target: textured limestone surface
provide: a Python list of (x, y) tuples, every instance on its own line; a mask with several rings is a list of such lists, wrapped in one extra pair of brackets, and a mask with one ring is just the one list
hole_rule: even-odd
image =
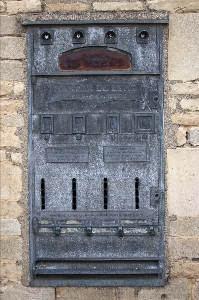
[(191, 217), (195, 217), (199, 216), (199, 204), (198, 206), (199, 198), (199, 149), (192, 149), (186, 148), (180, 149), (167, 149), (167, 158), (168, 172), (167, 176), (168, 188), (168, 207), (169, 215), (175, 215), (183, 217), (189, 216)]
[(199, 276), (199, 262), (197, 261), (188, 260), (186, 257), (185, 259), (177, 261), (172, 262), (171, 265), (171, 276), (173, 277), (177, 277), (188, 278), (192, 279), (196, 277), (198, 278)]
[(196, 62), (199, 61), (199, 29), (198, 31), (199, 23), (199, 13), (191, 13), (187, 14), (171, 14), (169, 18), (169, 35), (168, 58), (168, 75), (170, 80), (178, 80), (187, 81), (194, 80), (199, 78), (199, 64)]
[(1, 15), (0, 18), (0, 35), (18, 35), (20, 27), (20, 25), (15, 16), (13, 16)]
[(0, 64), (1, 72), (1, 80), (20, 80), (24, 78), (24, 72), (22, 62), (17, 60), (2, 60)]
[(199, 146), (199, 127), (192, 127), (191, 129), (190, 127), (189, 134), (189, 143), (194, 146)]
[(177, 114), (173, 114), (171, 117), (173, 123), (183, 125), (189, 125), (189, 126), (193, 125), (198, 126), (199, 124), (199, 113), (189, 113), (185, 114), (179, 113), (175, 113)]
[(23, 13), (30, 12), (40, 12), (42, 10), (41, 5), (41, 1), (39, 0), (24, 0), (22, 1), (7, 1), (7, 12), (11, 14)]
[(199, 98), (195, 99), (182, 99), (180, 102), (180, 106), (181, 104), (182, 109), (186, 110), (197, 111), (199, 110)]
[(133, 2), (126, 2), (120, 1), (122, 2), (94, 2), (93, 5), (94, 10), (105, 11), (115, 11), (119, 10), (124, 11), (132, 10), (136, 11), (143, 10), (144, 8), (143, 3), (139, 1)]
[(69, 4), (65, 3), (59, 3), (53, 4), (55, 3), (49, 4), (51, 3), (47, 4), (46, 3), (46, 7), (50, 9), (50, 10), (54, 12), (59, 11), (63, 12), (64, 11), (88, 11), (90, 9), (90, 5), (86, 4), (78, 3), (73, 3)]
[[(191, 292), (189, 289), (189, 284), (190, 286), (189, 280), (183, 278), (181, 279), (175, 278), (177, 279), (172, 279), (171, 283), (167, 284), (165, 287), (161, 288), (162, 287), (156, 288), (145, 288), (141, 289), (138, 293), (138, 300), (171, 300), (191, 300)], [(125, 300), (129, 300), (132, 298), (126, 299), (122, 299)]]
[(198, 246), (199, 242), (199, 238), (194, 237), (190, 237), (182, 238), (184, 237), (180, 238), (170, 238), (169, 241), (169, 253), (172, 260), (185, 259), (183, 258), (193, 259), (197, 259), (199, 256), (199, 248)]
[(25, 46), (26, 42), (25, 39), (24, 39), (20, 37), (1, 37), (0, 39), (1, 51), (0, 58), (5, 59), (21, 59), (25, 58)]
[(175, 220), (176, 221), (171, 221), (170, 226), (170, 234), (172, 237), (187, 236), (199, 236), (199, 218), (191, 217), (180, 217)]
[(198, 81), (193, 83), (192, 82), (178, 83), (174, 83), (176, 84), (171, 85), (171, 94), (186, 94), (199, 95), (199, 83)]
[(1, 252), (1, 256), (3, 259), (14, 260), (21, 260), (22, 258), (22, 240), (21, 238), (9, 237), (4, 237), (6, 238), (2, 238), (0, 246)]
[(16, 219), (2, 219), (1, 222), (1, 236), (17, 236), (21, 235), (21, 226), (18, 220)]
[(174, 11), (178, 10), (187, 12), (191, 11), (195, 11), (199, 10), (199, 4), (198, 0), (158, 0), (147, 0), (147, 4), (150, 9), (159, 10), (164, 10), (173, 12)]
[(18, 300), (55, 300), (55, 293), (53, 288), (27, 288), (20, 284), (14, 285), (9, 285), (1, 288), (1, 300), (9, 300), (13, 299)]
[(186, 135), (187, 129), (184, 127), (179, 127), (177, 132), (176, 135), (177, 140), (177, 144), (180, 146), (184, 145), (186, 142)]

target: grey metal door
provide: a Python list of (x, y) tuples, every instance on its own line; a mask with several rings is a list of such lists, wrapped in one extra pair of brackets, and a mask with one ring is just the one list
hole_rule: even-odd
[(162, 24), (149, 21), (143, 24), (134, 22), (84, 23), (71, 22), (51, 24), (25, 24), (34, 26), (29, 29), (29, 72), (30, 76), (29, 103), (29, 144), (31, 243), (31, 285), (164, 285), (163, 210), (163, 195), (164, 191), (163, 168), (163, 111)]

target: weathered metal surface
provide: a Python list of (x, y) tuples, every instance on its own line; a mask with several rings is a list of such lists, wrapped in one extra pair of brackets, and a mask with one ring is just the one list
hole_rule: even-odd
[(164, 196), (163, 159), (163, 93), (162, 70), (162, 26), (150, 21), (145, 23), (124, 22), (102, 24), (98, 21), (90, 26), (86, 23), (76, 27), (76, 23), (47, 27), (34, 26), (29, 31), (29, 162), (31, 234), (30, 238), (31, 258), (31, 285), (38, 286), (85, 285), (89, 286), (120, 285), (125, 286), (132, 285), (155, 286), (164, 284), (164, 273), (163, 206)]

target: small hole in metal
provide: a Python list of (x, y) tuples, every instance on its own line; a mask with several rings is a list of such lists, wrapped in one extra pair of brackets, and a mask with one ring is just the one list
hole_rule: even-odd
[(110, 30), (110, 32), (109, 30), (106, 34), (106, 38), (111, 39), (116, 38), (116, 36), (115, 32)]
[(74, 34), (73, 38), (75, 39), (79, 39), (84, 38), (84, 35), (82, 31), (76, 31)]
[(143, 39), (147, 39), (149, 37), (149, 33), (145, 30), (141, 31), (139, 34), (139, 38)]
[(43, 34), (42, 32), (41, 38), (44, 40), (50, 40), (51, 38), (51, 34), (48, 32), (44, 32)]

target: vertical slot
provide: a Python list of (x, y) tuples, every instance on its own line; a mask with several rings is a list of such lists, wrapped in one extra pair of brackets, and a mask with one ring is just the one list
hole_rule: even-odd
[(108, 207), (108, 179), (106, 178), (104, 178), (104, 209), (107, 209)]
[(135, 179), (135, 208), (138, 209), (139, 209), (139, 179), (137, 176)]
[(72, 180), (72, 209), (76, 210), (76, 180), (74, 177)]
[(41, 209), (44, 210), (45, 208), (45, 181), (42, 177), (41, 182)]

